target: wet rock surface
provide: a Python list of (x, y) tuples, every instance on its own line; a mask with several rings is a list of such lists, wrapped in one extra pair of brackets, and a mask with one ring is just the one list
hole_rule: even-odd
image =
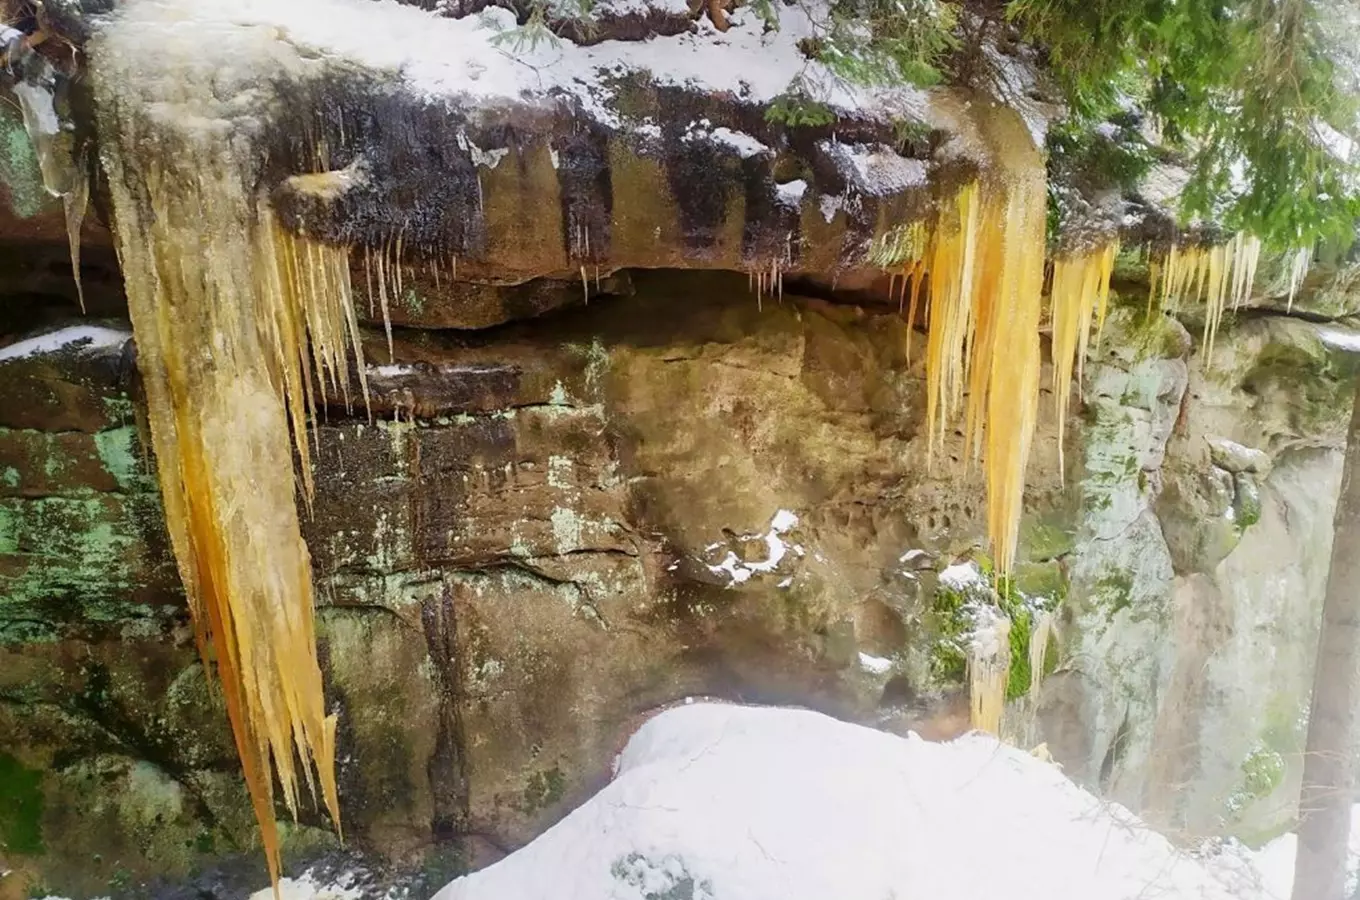
[[(942, 672), (941, 570), (982, 555), (986, 498), (957, 433), (927, 460), (921, 321), (908, 324), (870, 250), (939, 195), (997, 162), (979, 130), (992, 101), (962, 88), (898, 96), (888, 115), (848, 114), (833, 126), (773, 122), (768, 98), (680, 83), (621, 65), (593, 108), (568, 89), (467, 104), (428, 96), (386, 69), (317, 60), (291, 44), (282, 69), (222, 75), (283, 102), (258, 111), (258, 181), (287, 226), (354, 247), (350, 271), (366, 332), (370, 404), (330, 397), (314, 437), (317, 495), (303, 526), (317, 575), (320, 657), (340, 730), (337, 766), (347, 837), (363, 858), (340, 856), (314, 809), (285, 834), (287, 864), (360, 868), (365, 895), (419, 894), (530, 840), (608, 779), (613, 752), (648, 712), (688, 696), (813, 707), (844, 718), (947, 740), (968, 726), (960, 674)], [(1277, 261), (1270, 261), (1252, 311), (1225, 323), (1212, 360), (1201, 359), (1196, 315), (1147, 315), (1147, 271), (1121, 271), (1115, 310), (1068, 424), (1067, 473), (1059, 470), (1048, 373), (1028, 481), (1017, 584), (1056, 603), (1062, 630), (1054, 674), (1007, 712), (1013, 739), (1047, 745), (1069, 774), (1182, 835), (1265, 834), (1289, 819), (1340, 456), (1354, 369), (1318, 335), (1356, 307), (1351, 260), (1327, 260), (1284, 316)], [(27, 159), (0, 170), (10, 195), (0, 232), (0, 594), (0, 872), (0, 899), (48, 889), (69, 896), (235, 897), (266, 880), (223, 710), (196, 654), (161, 516), (130, 345), (68, 346), (6, 359), (10, 341), (69, 322), (75, 310), (64, 229)], [(1170, 240), (1176, 172), (1156, 171), (1135, 189), (1072, 176), (1086, 239)], [(548, 24), (576, 47), (712, 32), (702, 9), (615, 4), (592, 25), (567, 15)], [(88, 225), (82, 270), (92, 319), (123, 328), (126, 312), (106, 232)], [(103, 0), (49, 2), (61, 32), (84, 44)], [(430, 20), (488, 15), (508, 28), (525, 10), (419, 0)], [(1042, 130), (1042, 90), (1017, 63), (1010, 102)]]
[[(484, 330), (395, 328), (392, 355), (380, 328), (368, 336), (372, 420), (359, 402), (331, 404), (316, 434), (317, 499), (304, 527), (318, 576), (320, 649), (330, 704), (342, 718), (338, 772), (348, 835), (385, 873), (452, 872), (491, 861), (531, 838), (602, 783), (620, 741), (649, 711), (688, 695), (814, 707), (848, 719), (946, 737), (965, 727), (955, 686), (932, 676), (936, 572), (982, 545), (984, 503), (979, 479), (961, 476), (956, 437), (932, 469), (926, 466), (920, 335), (894, 310), (795, 297), (757, 302), (743, 275), (632, 271), (629, 296), (604, 296)], [(1175, 320), (1143, 325), (1140, 300), (1113, 318), (1071, 435), (1066, 486), (1057, 471), (1050, 403), (1036, 443), (1022, 543), (1024, 584), (1065, 596), (1059, 671), (1012, 712), (1021, 736), (1041, 737), (1073, 776), (1191, 833), (1262, 828), (1286, 815), (1287, 765), (1266, 796), (1242, 794), (1242, 765), (1289, 753), (1291, 711), (1304, 694), (1334, 485), (1347, 375), (1307, 322), (1251, 319), (1221, 334), (1215, 368), (1206, 371)], [(196, 658), (165, 540), (124, 348), (115, 342), (0, 361), (0, 422), (0, 551), (3, 750), (43, 799), (20, 868), (73, 895), (142, 885), (156, 894), (235, 853), (249, 872), (253, 832), (223, 717)], [(1312, 405), (1272, 387), (1281, 359), (1313, 360)], [(287, 838), (293, 860), (316, 857), (331, 840), (312, 813)], [(54, 548), (61, 561), (32, 571), (39, 547)], [(1250, 734), (1228, 723), (1273, 709)], [(82, 519), (35, 513), (42, 506), (77, 507)], [(1174, 787), (1192, 776), (1207, 785), (1196, 794)], [(1260, 641), (1276, 646), (1265, 678)]]

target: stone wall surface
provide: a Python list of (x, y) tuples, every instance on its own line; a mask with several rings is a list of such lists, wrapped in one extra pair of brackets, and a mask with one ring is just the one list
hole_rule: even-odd
[[(630, 295), (478, 332), (398, 329), (392, 358), (379, 332), (368, 343), (373, 415), (334, 404), (316, 433), (317, 495), (305, 529), (319, 581), (321, 654), (330, 704), (341, 713), (339, 779), (348, 840), (376, 862), (433, 879), (522, 845), (605, 781), (613, 753), (641, 716), (690, 695), (813, 707), (844, 718), (946, 738), (967, 727), (959, 683), (931, 665), (940, 640), (937, 572), (983, 548), (984, 498), (978, 473), (965, 471), (957, 435), (933, 463), (927, 461), (921, 360), (925, 341), (896, 311), (793, 296), (758, 302), (741, 275), (634, 271)], [(1349, 370), (1309, 321), (1252, 316), (1225, 330), (1209, 367), (1179, 321), (1119, 305), (1089, 366), (1084, 402), (1068, 427), (1067, 476), (1059, 474), (1049, 388), (1029, 479), (1019, 587), (1058, 600), (1063, 633), (1056, 668), (1037, 693), (1012, 702), (1007, 727), (1017, 741), (1045, 741), (1070, 774), (1187, 835), (1268, 833), (1288, 822), (1339, 467)], [(1, 818), (7, 866), (68, 897), (169, 886), (199, 873), (252, 872), (253, 825), (219, 701), (197, 660), (166, 540), (126, 349), (116, 341), (0, 361), (0, 757), (15, 813)], [(314, 811), (286, 833), (292, 859), (314, 858), (331, 844)], [(1313, 380), (1300, 392), (1293, 374), (1306, 363)]]
[[(670, 78), (638, 39), (657, 34), (688, 51), (708, 39), (760, 63), (809, 65), (789, 34), (766, 35), (751, 18), (719, 36), (696, 9), (615, 17), (590, 35), (572, 18), (551, 22), (586, 80), (543, 85), (520, 70), (498, 94), (437, 96), (358, 49), (332, 55), (297, 32), (217, 21), (213, 47), (125, 35), (131, 58), (98, 43), (105, 0), (48, 0), (49, 25), (94, 61), (70, 83), (78, 145), (92, 172), (100, 149), (87, 94), (103, 89), (105, 123), (207, 122), (241, 138), (244, 177), (283, 226), (348, 246), (368, 365), (369, 405), (331, 400), (313, 434), (316, 495), (303, 524), (318, 584), (319, 655), (340, 731), (337, 765), (346, 847), (310, 806), (285, 831), (285, 862), (362, 870), (366, 896), (418, 896), (529, 841), (609, 779), (613, 754), (645, 715), (690, 696), (811, 707), (845, 719), (947, 740), (967, 728), (957, 587), (939, 575), (955, 564), (986, 568), (984, 479), (954, 431), (927, 452), (923, 321), (907, 322), (886, 271), (910, 224), (975, 177), (993, 190), (1012, 150), (996, 135), (1042, 134), (1056, 108), (1023, 45), (978, 48), (979, 83), (856, 95), (835, 121), (791, 123), (769, 114), (782, 86)], [(1046, 745), (1069, 774), (1187, 841), (1223, 833), (1261, 840), (1290, 824), (1352, 379), (1346, 319), (1357, 309), (1354, 259), (1321, 259), (1298, 296), (1288, 297), (1285, 260), (1267, 259), (1248, 307), (1227, 319), (1207, 360), (1195, 311), (1149, 312), (1147, 260), (1126, 252), (1117, 266), (1116, 299), (1067, 422), (1063, 472), (1047, 364), (1013, 590), (1056, 611), (1060, 634), (1037, 691), (1018, 680), (1004, 722), (1009, 740)], [(0, 217), (0, 896), (235, 898), (265, 882), (264, 865), (220, 696), (198, 658), (165, 528), (105, 194), (97, 176), (79, 246), (88, 316), (79, 320), (64, 219), (16, 116), (1, 114)], [(1082, 241), (1168, 242), (1176, 232), (1152, 177), (1137, 189), (1077, 197)], [(383, 12), (474, 37), (473, 13), (512, 22), (515, 3), (411, 1)], [(50, 339), (21, 354), (23, 339), (72, 325), (101, 327), (93, 343)], [(463, 43), (471, 69), (505, 54)], [(596, 52), (618, 56), (613, 69), (584, 68)]]

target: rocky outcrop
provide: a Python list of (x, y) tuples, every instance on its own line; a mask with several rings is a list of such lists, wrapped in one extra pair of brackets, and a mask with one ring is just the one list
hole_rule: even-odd
[[(306, 528), (324, 604), (318, 619), (329, 702), (341, 715), (339, 781), (349, 835), (384, 858), (485, 862), (526, 841), (599, 785), (621, 738), (648, 711), (687, 695), (810, 706), (844, 718), (944, 736), (958, 732), (957, 685), (932, 668), (936, 572), (981, 545), (983, 499), (979, 480), (961, 475), (959, 446), (926, 466), (920, 361), (924, 341), (896, 313), (789, 296), (761, 308), (742, 276), (633, 272), (633, 294), (482, 333), (400, 330), (391, 360), (380, 333), (368, 345), (374, 417), (334, 407), (317, 433), (317, 501)], [(1072, 775), (1191, 834), (1264, 831), (1285, 820), (1324, 569), (1347, 383), (1310, 323), (1253, 318), (1224, 333), (1208, 370), (1180, 324), (1132, 305), (1116, 313), (1093, 363), (1064, 488), (1046, 420), (1031, 473), (1021, 575), (1065, 595), (1059, 670), (1010, 719), (1047, 744)], [(6, 383), (0, 509), (3, 759), (28, 777), (31, 817), (5, 834), (23, 869), (71, 895), (180, 876), (238, 853), (249, 871), (252, 825), (222, 717), (194, 653), (166, 545), (121, 339), (106, 335), (98, 347), (75, 343), (0, 362)], [(1270, 384), (1281, 358), (1314, 360), (1313, 407)], [(288, 836), (296, 854), (316, 853), (327, 839), (305, 824)]]
[[(923, 345), (897, 315), (791, 297), (760, 307), (742, 276), (634, 273), (636, 295), (478, 337), (402, 331), (392, 362), (380, 336), (370, 346), (375, 421), (336, 409), (317, 435), (317, 499), (306, 529), (325, 603), (318, 619), (330, 701), (341, 713), (340, 783), (349, 835), (401, 859), (447, 838), (479, 859), (524, 842), (601, 782), (619, 740), (646, 711), (688, 695), (807, 705), (858, 721), (876, 721), (888, 682), (902, 679), (927, 647), (920, 562), (973, 544), (982, 532), (980, 484), (959, 491), (953, 464), (925, 467), (920, 364)], [(4, 404), (21, 450), (5, 500), (4, 591), (6, 752), (39, 779), (46, 802), (33, 826), (46, 837), (39, 870), (55, 890), (93, 892), (123, 871), (130, 884), (189, 869), (251, 843), (245, 796), (222, 788), (236, 779), (224, 725), (194, 657), (143, 452), (130, 414), (119, 349), (73, 346), (0, 363), (7, 381), (59, 392), (59, 405), (35, 393)], [(142, 819), (70, 824), (72, 797), (97, 746), (101, 766), (145, 778), (107, 782), (107, 814), (140, 802), (147, 777), (178, 800), (161, 838), (133, 854)], [(42, 584), (33, 585), (34, 549), (63, 539), (69, 567), (44, 566)], [(48, 520), (30, 510), (81, 496), (81, 520)], [(94, 447), (117, 447), (118, 456), (68, 449), (70, 427)], [(145, 497), (132, 524), (124, 525), (122, 489)], [(935, 688), (913, 680), (913, 691), (928, 699)]]
[[(100, 2), (50, 3), (61, 32), (110, 64), (91, 79), (145, 65), (211, 72), (212, 94), (184, 98), (176, 112), (218, 116), (247, 135), (265, 201), (290, 227), (347, 244), (366, 337), (370, 404), (331, 402), (314, 433), (317, 494), (304, 526), (321, 599), (318, 626), (328, 705), (340, 714), (338, 780), (350, 845), (368, 853), (375, 897), (399, 881), (418, 893), (528, 841), (607, 779), (614, 750), (643, 715), (689, 695), (812, 707), (846, 719), (947, 739), (967, 726), (951, 564), (984, 564), (984, 490), (956, 433), (932, 456), (926, 451), (922, 333), (904, 317), (874, 257), (938, 194), (995, 166), (1007, 149), (988, 137), (999, 116), (1042, 132), (1049, 109), (1024, 55), (988, 54), (1005, 108), (964, 87), (840, 95), (836, 127), (769, 115), (788, 84), (802, 10), (773, 38), (739, 12), (725, 38), (689, 14), (614, 23), (609, 43), (566, 46), (570, 78), (544, 85), (490, 42), (514, 17), (501, 6), (411, 3), (366, 31), (261, 1), (230, 11), (209, 60), (172, 41), (151, 61), (142, 52), (160, 23), (149, 0), (121, 49), (89, 30)], [(1351, 379), (1336, 318), (1355, 309), (1346, 260), (1335, 260), (1283, 316), (1273, 269), (1252, 308), (1224, 324), (1212, 359), (1201, 358), (1193, 313), (1147, 313), (1147, 270), (1123, 258), (1115, 307), (1066, 428), (1068, 472), (1060, 469), (1049, 375), (1028, 481), (1015, 590), (1057, 610), (1061, 638), (1037, 693), (1017, 678), (1006, 725), (1015, 740), (1046, 744), (1071, 775), (1184, 836), (1267, 833), (1289, 819)], [(83, 271), (90, 313), (109, 327), (11, 343), (67, 322), (74, 309), (62, 222), (42, 199), (35, 159), (9, 155), (10, 217), (0, 223), (0, 255), (14, 254), (0, 285), (0, 405), (0, 868), (0, 894), (233, 896), (264, 875), (221, 703), (199, 664), (164, 526), (108, 233), (87, 224)], [(1080, 185), (1090, 241), (1118, 232), (1129, 202), (1157, 206), (1154, 178), (1137, 195)], [(335, 851), (320, 815), (309, 809), (284, 837), (292, 861)], [(705, 38), (770, 64), (736, 87)], [(450, 35), (431, 71), (404, 44)], [(1169, 238), (1163, 208), (1137, 220), (1142, 238)], [(634, 26), (667, 37), (644, 45), (628, 41)]]

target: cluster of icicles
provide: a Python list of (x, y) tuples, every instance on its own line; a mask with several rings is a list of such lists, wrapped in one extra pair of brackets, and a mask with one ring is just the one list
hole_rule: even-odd
[[(292, 234), (277, 225), (265, 202), (244, 189), (234, 168), (198, 155), (191, 167), (146, 153), (139, 172), (124, 168), (122, 154), (107, 159), (119, 254), (137, 346), (167, 525), (206, 670), (217, 674), (275, 888), (280, 875), (279, 835), (274, 806), (274, 774), (290, 813), (297, 819), (304, 782), (314, 802), (320, 797), (338, 831), (341, 818), (335, 777), (336, 715), (327, 714), (316, 644), (312, 569), (295, 499), (300, 492), (309, 512), (314, 491), (307, 425), (318, 414), (318, 396), (348, 396), (355, 359), (360, 389), (367, 395), (359, 328), (351, 300), (348, 251)], [(129, 140), (136, 140), (135, 118), (120, 123)]]
[[(1041, 373), (1040, 329), (1046, 318), (1051, 332), (1052, 380), (1060, 470), (1072, 384), (1080, 385), (1091, 338), (1098, 340), (1107, 312), (1112, 274), (1120, 246), (1116, 240), (1053, 260), (1045, 292), (1045, 184), (1042, 169), (1015, 166), (998, 183), (969, 182), (940, 209), (932, 223), (916, 222), (893, 233), (878, 249), (878, 259), (892, 258), (891, 272), (901, 278), (899, 297), (912, 324), (923, 301), (928, 301), (927, 360), (928, 460), (941, 453), (949, 427), (961, 420), (967, 461), (982, 464), (986, 482), (989, 538), (997, 577), (1009, 577), (1015, 562), (1027, 463), (1038, 417)], [(1188, 299), (1205, 305), (1204, 354), (1208, 360), (1225, 308), (1237, 308), (1250, 297), (1262, 245), (1256, 238), (1241, 233), (1221, 246), (1176, 245), (1152, 265), (1152, 291), (1148, 301), (1169, 309)], [(1002, 622), (1000, 640), (971, 646), (968, 654), (972, 725), (998, 734), (1011, 660)], [(1054, 622), (1050, 616), (1036, 616), (1030, 647), (1036, 689)], [(1302, 279), (1296, 270), (1289, 279), (1294, 290)]]

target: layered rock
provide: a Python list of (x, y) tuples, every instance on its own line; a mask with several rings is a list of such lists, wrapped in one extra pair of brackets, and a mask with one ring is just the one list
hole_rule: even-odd
[[(985, 495), (956, 434), (927, 464), (922, 335), (891, 300), (872, 252), (964, 178), (989, 175), (1001, 152), (982, 138), (986, 116), (1021, 115), (1040, 133), (1048, 110), (1022, 56), (988, 55), (1009, 110), (966, 88), (833, 94), (837, 125), (789, 124), (767, 114), (788, 83), (803, 20), (790, 10), (786, 34), (764, 35), (752, 16), (721, 36), (706, 24), (646, 23), (662, 40), (571, 44), (509, 58), (490, 39), (510, 24), (504, 9), (462, 19), (357, 0), (321, 20), (306, 3), (197, 4), (212, 46), (167, 40), (161, 0), (130, 4), (128, 32), (101, 36), (94, 2), (51, 3), (56, 22), (95, 57), (166, 36), (155, 57), (120, 56), (121, 72), (191, 66), (219, 88), (204, 113), (237, 128), (256, 156), (263, 199), (293, 228), (348, 244), (366, 332), (372, 407), (331, 405), (315, 432), (316, 502), (304, 526), (322, 605), (317, 620), (328, 705), (340, 713), (339, 790), (351, 845), (370, 854), (375, 897), (400, 880), (418, 892), (528, 841), (609, 777), (611, 756), (641, 716), (689, 695), (812, 707), (851, 720), (947, 738), (967, 726), (960, 673), (939, 660), (951, 637), (938, 576), (953, 563), (983, 557)], [(1261, 309), (1224, 326), (1211, 361), (1196, 352), (1200, 322), (1146, 312), (1147, 272), (1123, 259), (1118, 301), (1067, 427), (1069, 472), (1060, 472), (1048, 393), (1030, 467), (1016, 588), (1055, 604), (1063, 627), (1053, 675), (1007, 710), (1013, 738), (1048, 745), (1070, 774), (1186, 836), (1265, 833), (1288, 820), (1351, 380), (1331, 318), (1354, 308), (1344, 259), (1296, 299), (1306, 318), (1280, 315), (1278, 279), (1262, 278)], [(250, 812), (222, 710), (197, 660), (164, 530), (128, 344), (107, 332), (87, 342), (0, 346), (0, 793), (0, 897), (41, 887), (75, 897), (193, 888), (225, 897), (262, 877)], [(15, 174), (3, 247), (21, 257), (0, 335), (28, 335), (73, 312), (62, 229), (25, 194)], [(125, 317), (101, 232), (88, 227), (84, 269), (96, 315)], [(1138, 198), (1089, 191), (1089, 236), (1109, 237)], [(311, 810), (285, 837), (293, 861), (334, 848)], [(556, 54), (571, 77), (543, 83), (529, 66)], [(1133, 227), (1144, 238), (1165, 224), (1164, 209)]]

